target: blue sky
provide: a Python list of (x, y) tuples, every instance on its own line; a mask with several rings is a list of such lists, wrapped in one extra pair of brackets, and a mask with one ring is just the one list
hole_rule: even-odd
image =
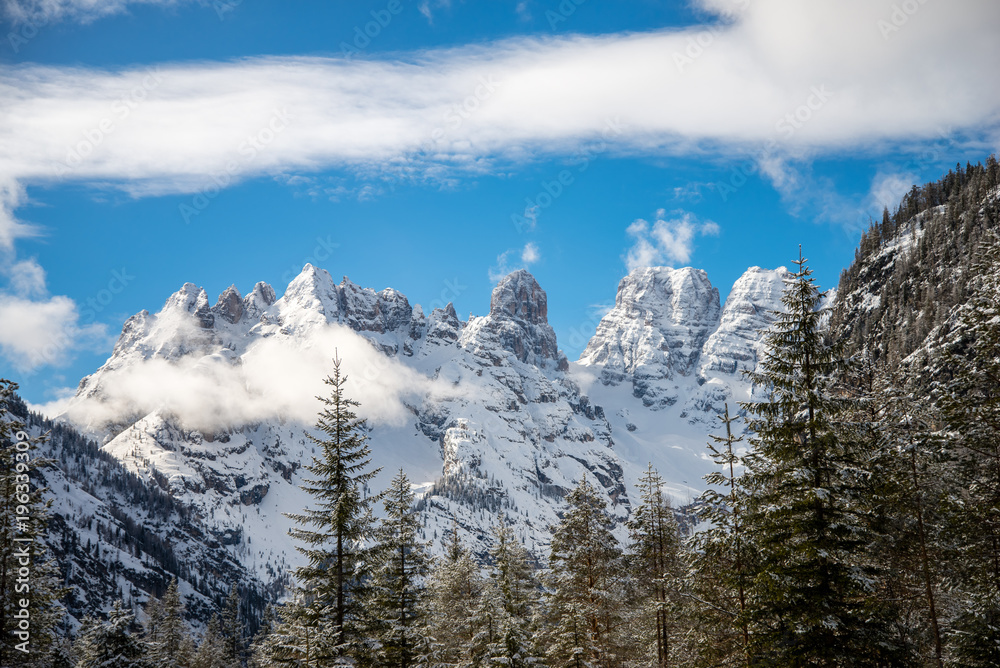
[(0, 45), (0, 173), (0, 374), (19, 381), (24, 397), (37, 404), (55, 400), (105, 360), (124, 319), (142, 309), (154, 311), (187, 280), (205, 287), (212, 299), (233, 282), (245, 294), (258, 279), (272, 283), (279, 294), (306, 261), (374, 289), (392, 286), (426, 307), (452, 300), (461, 315), (486, 313), (495, 276), (526, 265), (549, 294), (549, 316), (566, 354), (575, 359), (628, 268), (648, 263), (704, 268), (723, 297), (746, 267), (788, 265), (802, 243), (822, 286), (831, 288), (852, 258), (862, 227), (912, 184), (936, 178), (957, 162), (981, 160), (996, 150), (1000, 115), (998, 8), (994, 2), (711, 0), (692, 2), (552, 0), (317, 2), (106, 0), (5, 0)]

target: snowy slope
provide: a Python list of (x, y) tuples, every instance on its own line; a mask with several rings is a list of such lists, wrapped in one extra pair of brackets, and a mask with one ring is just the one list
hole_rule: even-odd
[(29, 412), (16, 396), (9, 410), (26, 425), (31, 436), (47, 435), (36, 455), (50, 461), (33, 476), (34, 485), (46, 489), (45, 497), (50, 500), (48, 544), (62, 571), (70, 626), (75, 630), (85, 615), (104, 614), (119, 597), (129, 604), (142, 604), (152, 595), (162, 596), (172, 578), (177, 577), (190, 620), (197, 630), (207, 623), (234, 584), (241, 589), (245, 618), (255, 626), (272, 594), (237, 561), (220, 548), (220, 541), (192, 510), (171, 499), (156, 483), (144, 484), (125, 469), (116, 459), (101, 452), (96, 445), (65, 425), (56, 424)]

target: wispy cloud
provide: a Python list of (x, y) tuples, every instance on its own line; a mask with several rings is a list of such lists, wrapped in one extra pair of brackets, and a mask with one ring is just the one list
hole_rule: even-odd
[(99, 18), (124, 12), (130, 4), (143, 4), (174, 5), (184, 0), (2, 0), (2, 14), (14, 22), (46, 23), (53, 21), (67, 19), (87, 22)]
[(879, 172), (873, 180), (869, 197), (872, 208), (880, 210), (886, 206), (891, 212), (899, 205), (902, 198), (914, 185), (920, 182), (920, 176), (913, 173)]
[(521, 249), (510, 249), (497, 256), (496, 265), (489, 269), (489, 277), (492, 282), (497, 282), (512, 272), (518, 269), (527, 269), (541, 259), (541, 253), (537, 245), (533, 242), (529, 242)]
[(651, 224), (643, 219), (638, 219), (629, 225), (625, 232), (634, 240), (624, 259), (629, 272), (639, 268), (664, 265), (685, 264), (689, 262), (694, 246), (694, 241), (697, 236), (717, 236), (721, 230), (714, 221), (699, 221), (693, 214), (680, 210), (670, 212), (669, 218), (665, 210), (659, 209), (655, 221)]

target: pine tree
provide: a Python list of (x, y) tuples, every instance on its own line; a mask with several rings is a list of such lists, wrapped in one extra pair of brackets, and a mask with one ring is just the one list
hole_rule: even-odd
[(134, 615), (123, 607), (122, 601), (118, 600), (109, 613), (107, 623), (91, 618), (85, 618), (75, 649), (78, 658), (76, 668), (154, 668), (155, 665), (147, 661), (144, 646), (130, 631), (134, 621)]
[(621, 665), (625, 652), (617, 636), (621, 627), (623, 586), (626, 571), (621, 550), (612, 531), (613, 524), (605, 512), (606, 504), (598, 495), (597, 491), (585, 478), (566, 498), (568, 507), (559, 523), (553, 530), (547, 598), (550, 630), (555, 636), (549, 646), (548, 659), (553, 666), (573, 666), (582, 665), (607, 667)]
[[(282, 611), (282, 621), (296, 627), (312, 627), (302, 640), (312, 639), (311, 650), (316, 656), (316, 666), (348, 658), (361, 659), (366, 650), (363, 634), (364, 619), (361, 604), (366, 580), (364, 546), (372, 525), (371, 505), (378, 497), (366, 495), (367, 484), (380, 470), (370, 470), (370, 449), (367, 443), (367, 423), (353, 412), (359, 404), (345, 395), (347, 376), (341, 373), (341, 359), (334, 357), (333, 374), (323, 381), (332, 388), (329, 398), (318, 397), (323, 405), (315, 427), (325, 438), (306, 434), (322, 451), (305, 468), (312, 477), (305, 480), (302, 488), (313, 497), (317, 506), (289, 516), (299, 525), (288, 533), (303, 544), (296, 548), (306, 556), (307, 564), (297, 569), (295, 575), (301, 589), (299, 603)], [(292, 612), (298, 616), (294, 623), (287, 618)]]
[(1000, 563), (1000, 239), (992, 238), (974, 264), (973, 296), (960, 312), (956, 341), (945, 347), (941, 366), (952, 373), (952, 381), (938, 383), (937, 402), (955, 439), (958, 461), (958, 491), (952, 534), (960, 550), (959, 585), (966, 599), (965, 607), (952, 632), (955, 650), (963, 665), (974, 666), (1000, 665)]
[(254, 646), (254, 665), (269, 668), (280, 666), (290, 666), (308, 668), (347, 664), (352, 663), (353, 657), (338, 657), (336, 652), (339, 648), (330, 641), (334, 637), (331, 623), (315, 614), (317, 609), (304, 591), (300, 591), (295, 599), (281, 606), (273, 617), (266, 633), (262, 629)]
[(376, 665), (388, 668), (408, 668), (426, 659), (429, 647), (423, 628), (425, 590), (424, 579), (429, 569), (430, 558), (426, 544), (418, 540), (420, 528), (419, 519), (413, 507), (414, 496), (409, 480), (401, 468), (390, 484), (383, 500), (385, 514), (374, 534), (374, 544), (372, 548), (372, 576), (367, 604), (367, 615), (371, 620), (370, 632), (376, 642)]
[(46, 547), (49, 502), (44, 501), (38, 470), (50, 462), (32, 455), (45, 437), (32, 437), (27, 433), (25, 423), (11, 412), (17, 384), (0, 378), (0, 665), (46, 666), (51, 663), (50, 653), (58, 649), (57, 630), (66, 613), (57, 600), (63, 595), (58, 568)]
[(498, 517), (492, 531), (493, 544), (489, 552), (491, 564), (488, 579), (472, 617), (473, 635), (469, 652), (474, 666), (485, 667), (499, 664), (513, 668), (522, 668), (537, 661), (532, 642), (534, 609), (537, 587), (526, 549), (517, 542), (512, 529), (507, 525), (502, 517)]
[(191, 664), (192, 668), (239, 668), (239, 662), (233, 661), (229, 655), (227, 640), (222, 634), (222, 624), (219, 617), (215, 616), (209, 621), (205, 633)]
[(474, 634), (474, 627), (471, 621), (480, 602), (484, 584), (477, 565), (468, 550), (461, 542), (456, 522), (453, 529), (443, 557), (433, 566), (428, 579), (426, 633), (431, 644), (431, 664), (438, 666), (453, 668), (465, 668), (472, 665), (471, 647)]
[(673, 597), (671, 593), (682, 574), (681, 546), (679, 529), (668, 499), (663, 491), (663, 480), (650, 464), (637, 485), (641, 503), (634, 510), (628, 522), (632, 542), (629, 551), (630, 572), (641, 588), (637, 604), (651, 611), (653, 637), (651, 645), (655, 646), (656, 665), (665, 668), (672, 664), (673, 642), (675, 627)]
[(152, 600), (146, 611), (148, 620), (145, 639), (149, 661), (159, 668), (184, 668), (192, 661), (193, 645), (184, 617), (185, 607), (180, 595), (177, 579), (173, 578), (163, 598), (159, 600)]
[(277, 639), (277, 632), (281, 625), (280, 613), (272, 606), (267, 606), (260, 627), (250, 643), (249, 654), (249, 667), (254, 668), (272, 668), (279, 665), (276, 660), (279, 650)]
[(693, 597), (697, 611), (698, 653), (708, 665), (748, 665), (750, 643), (748, 597), (749, 581), (753, 568), (752, 544), (743, 525), (749, 499), (741, 477), (737, 475), (737, 467), (742, 467), (742, 460), (733, 447), (743, 439), (734, 435), (732, 426), (737, 418), (730, 415), (727, 403), (724, 413), (718, 417), (725, 427), (725, 436), (711, 435), (708, 447), (717, 469), (704, 477), (709, 486), (698, 499), (701, 503), (699, 518), (709, 526), (692, 538), (694, 557), (689, 585), (694, 591)]
[(244, 626), (241, 620), (240, 609), (240, 599), (237, 587), (233, 584), (228, 595), (225, 607), (220, 618), (220, 634), (224, 642), (226, 658), (235, 665), (241, 665), (243, 658), (245, 645), (244, 634)]
[(863, 466), (849, 439), (839, 438), (838, 421), (846, 406), (837, 378), (847, 368), (840, 346), (823, 340), (821, 295), (800, 252), (797, 272), (791, 277), (782, 299), (784, 309), (765, 338), (767, 349), (760, 370), (748, 374), (755, 384), (770, 389), (770, 401), (742, 405), (751, 414), (752, 454), (746, 457), (748, 487), (752, 492), (745, 523), (748, 535), (753, 535), (759, 562), (749, 593), (752, 660), (767, 665), (898, 665), (900, 661), (887, 623), (873, 594), (870, 569), (864, 559), (870, 539), (856, 480)]

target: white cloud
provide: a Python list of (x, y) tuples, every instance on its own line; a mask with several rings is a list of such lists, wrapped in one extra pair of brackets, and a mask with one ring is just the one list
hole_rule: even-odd
[(418, 9), (421, 14), (425, 16), (429, 23), (433, 23), (433, 15), (435, 10), (439, 8), (448, 8), (451, 4), (451, 0), (421, 0), (418, 6)]
[(521, 251), (521, 261), (526, 267), (539, 261), (541, 257), (540, 252), (536, 244), (532, 242), (528, 242)]
[(80, 326), (79, 313), (74, 302), (66, 296), (57, 296), (40, 300), (29, 300), (0, 292), (0, 352), (18, 371), (29, 372), (41, 366), (63, 364), (72, 350), (103, 344), (106, 338), (105, 326), (94, 324)]
[[(532, 242), (528, 242), (520, 251), (513, 249), (509, 249), (497, 256), (496, 265), (489, 269), (489, 277), (491, 282), (497, 282), (517, 269), (528, 269), (530, 265), (538, 262), (541, 258), (541, 253), (536, 244)], [(519, 257), (520, 262), (510, 261), (512, 256)]]
[(889, 173), (879, 172), (873, 179), (869, 197), (872, 210), (880, 211), (887, 206), (891, 212), (898, 206), (903, 196), (910, 191), (913, 185), (921, 182), (919, 176), (913, 173)]
[(627, 235), (635, 240), (624, 258), (628, 271), (645, 267), (688, 263), (694, 246), (695, 236), (717, 236), (721, 230), (714, 221), (698, 221), (693, 214), (679, 210), (670, 212), (672, 217), (668, 218), (665, 210), (659, 209), (655, 222), (651, 225), (645, 220), (639, 219), (630, 224), (626, 229)]
[[(528, 38), (406, 54), (394, 60), (262, 56), (226, 62), (198, 62), (108, 71), (83, 66), (0, 65), (0, 249), (11, 249), (17, 238), (38, 232), (14, 217), (29, 185), (72, 181), (144, 195), (208, 191), (253, 176), (306, 174), (337, 168), (382, 179), (454, 179), (456, 174), (481, 173), (539, 157), (573, 155), (596, 142), (605, 142), (607, 155), (757, 154), (765, 172), (784, 193), (802, 189), (787, 162), (847, 150), (869, 153), (936, 140), (942, 127), (990, 150), (1000, 130), (1000, 80), (993, 70), (1000, 57), (1000, 3), (971, 0), (924, 3), (888, 36), (880, 25), (894, 15), (894, 0), (848, 0), (804, 3), (796, 0), (701, 0), (700, 7), (724, 18), (707, 32), (705, 26), (642, 33)], [(122, 11), (129, 0), (7, 0), (4, 11), (48, 17), (98, 15)], [(635, 260), (684, 257), (685, 230), (660, 227), (659, 237), (636, 242)], [(674, 65), (699, 39), (707, 43), (683, 68)], [(363, 186), (353, 195), (361, 199), (377, 194), (377, 188)], [(822, 103), (809, 106), (817, 89), (825, 91)]]
[(46, 293), (46, 275), (44, 270), (34, 258), (26, 260), (6, 262), (3, 271), (7, 276), (14, 293), (23, 297), (41, 296)]
[(73, 398), (76, 392), (76, 388), (71, 388), (67, 387), (58, 389), (53, 392), (56, 398), (47, 402), (36, 404), (25, 401), (29, 409), (48, 418), (53, 419), (65, 413)]
[[(150, 87), (147, 70), (108, 71), (73, 67), (11, 66), (0, 68), (0, 111), (7, 120), (0, 129), (0, 181), (26, 184), (71, 179), (122, 187), (135, 194), (196, 191), (209, 186), (234, 160), (239, 168), (231, 181), (260, 174), (339, 167), (421, 178), (454, 171), (483, 171), (502, 160), (518, 161), (548, 154), (567, 155), (600, 138), (610, 120), (622, 131), (606, 138), (609, 152), (648, 155), (716, 151), (721, 155), (774, 141), (774, 154), (799, 156), (848, 148), (874, 152), (890, 143), (928, 141), (941, 126), (980, 135), (995, 127), (1000, 109), (1000, 82), (990, 68), (1000, 60), (1000, 4), (968, 0), (926, 4), (888, 41), (880, 35), (878, 21), (891, 15), (893, 2), (864, 0), (812, 3), (785, 0), (756, 0), (713, 32), (713, 40), (683, 72), (673, 65), (673, 54), (683, 53), (702, 28), (589, 37), (521, 38), (490, 44), (416, 53), (394, 61), (293, 57), (254, 58), (225, 63), (164, 64), (156, 70), (157, 84)], [(793, 133), (778, 131), (779, 123), (806, 103), (817, 86), (829, 91), (829, 100)], [(264, 144), (275, 111), (287, 114), (287, 128)]]
[(162, 414), (183, 416), (186, 427), (207, 431), (274, 418), (314, 422), (318, 407), (315, 396), (328, 396), (330, 388), (324, 385), (321, 378), (332, 370), (334, 350), (342, 357), (348, 395), (361, 403), (359, 414), (377, 424), (398, 426), (413, 416), (407, 406), (427, 395), (443, 395), (453, 391), (448, 383), (432, 380), (376, 350), (368, 341), (348, 328), (334, 324), (314, 328), (301, 338), (274, 336), (257, 341), (235, 365), (221, 355), (189, 355), (173, 361), (158, 358), (143, 361), (103, 374), (100, 400), (89, 398), (70, 402), (66, 416), (84, 428), (94, 428), (129, 415), (144, 415), (157, 410)]

